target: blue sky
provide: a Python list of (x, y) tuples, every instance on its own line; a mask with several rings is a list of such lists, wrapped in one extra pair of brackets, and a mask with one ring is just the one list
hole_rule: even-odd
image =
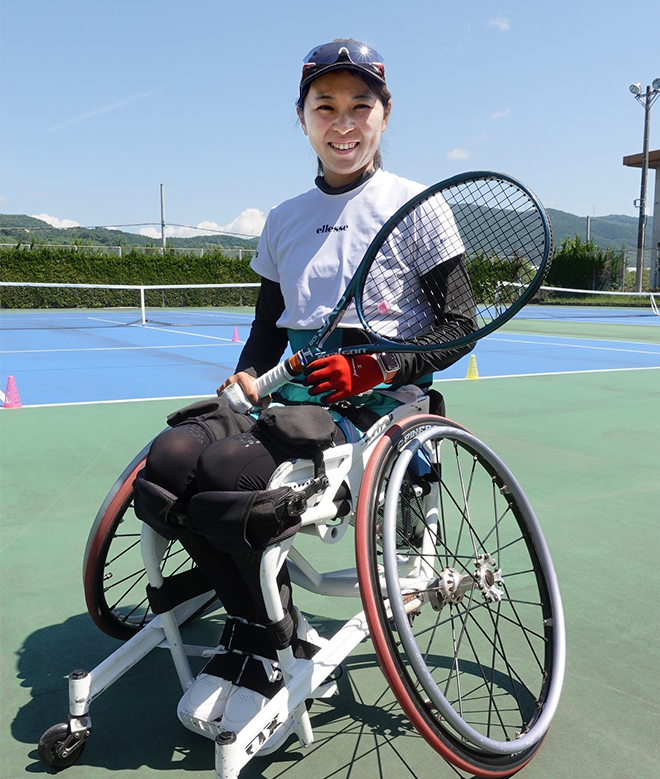
[[(462, 3), (444, 0), (325, 2), (258, 0), (243, 3), (216, 0), (3, 0), (1, 8), (0, 212), (48, 216), (54, 224), (111, 225), (160, 221), (160, 183), (164, 183), (167, 222), (256, 232), (270, 207), (313, 186), (316, 160), (296, 121), (294, 105), (302, 58), (314, 45), (341, 36), (366, 40), (382, 53), (394, 110), (382, 144), (385, 168), (427, 185), (464, 170), (499, 169), (524, 180), (548, 206), (582, 215), (637, 214), (632, 201), (639, 196), (640, 171), (622, 167), (622, 156), (642, 151), (643, 111), (627, 89), (632, 82), (647, 84), (660, 75), (657, 37), (660, 19), (658, 0), (639, 0), (635, 4), (572, 0), (473, 0)], [(660, 100), (651, 121), (651, 149), (660, 147)]]

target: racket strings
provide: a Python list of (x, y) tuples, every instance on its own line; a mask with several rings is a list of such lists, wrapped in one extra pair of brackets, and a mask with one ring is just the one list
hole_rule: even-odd
[(376, 335), (394, 342), (415, 344), (446, 343), (480, 328), (517, 302), (537, 278), (547, 249), (547, 231), (540, 209), (529, 195), (513, 183), (495, 178), (468, 180), (432, 194), (412, 207), (390, 231), (375, 254), (361, 289), (361, 309), (366, 324)]

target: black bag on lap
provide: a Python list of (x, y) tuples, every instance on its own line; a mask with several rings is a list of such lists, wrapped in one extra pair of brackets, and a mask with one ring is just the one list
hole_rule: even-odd
[(333, 445), (336, 433), (336, 427), (333, 417), (326, 408), (316, 405), (295, 405), (269, 408), (261, 413), (256, 422), (256, 427), (261, 436), (272, 441), (292, 457), (308, 457), (314, 459), (316, 455)]
[(183, 424), (198, 424), (205, 428), (210, 434), (210, 442), (216, 440), (245, 432), (255, 426), (253, 417), (233, 411), (222, 397), (210, 397), (196, 402), (174, 412), (167, 417), (168, 426), (173, 427)]

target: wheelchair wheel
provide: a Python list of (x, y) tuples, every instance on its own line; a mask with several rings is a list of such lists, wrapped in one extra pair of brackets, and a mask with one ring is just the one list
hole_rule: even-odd
[(377, 445), (365, 471), (357, 507), (356, 554), (361, 595), (377, 656), (389, 683), (412, 724), (432, 747), (453, 765), (481, 777), (507, 777), (529, 762), (541, 745), (557, 707), (565, 665), (563, 612), (555, 573), (539, 524), (519, 485), (499, 457), (466, 430), (440, 417), (420, 415), (407, 418), (391, 428)]
[[(86, 604), (93, 621), (107, 635), (122, 640), (129, 639), (154, 617), (146, 595), (147, 577), (140, 551), (141, 522), (135, 515), (133, 509), (133, 484), (136, 474), (143, 468), (150, 444), (137, 455), (120, 476), (99, 509), (88, 538), (83, 565), (83, 578)], [(169, 542), (161, 567), (165, 577), (194, 567), (192, 560), (178, 541)], [(217, 600), (213, 596), (202, 610)]]

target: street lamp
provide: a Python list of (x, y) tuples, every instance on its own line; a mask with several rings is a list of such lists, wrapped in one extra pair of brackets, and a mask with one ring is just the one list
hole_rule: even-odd
[(639, 203), (639, 216), (636, 273), (636, 290), (641, 293), (643, 276), (645, 237), (646, 213), (646, 200), (649, 154), (649, 144), (650, 114), (653, 103), (660, 93), (660, 78), (655, 78), (651, 86), (647, 86), (644, 93), (639, 82), (631, 85), (629, 89), (637, 101), (641, 104), (645, 111), (644, 135), (642, 161), (641, 189)]

